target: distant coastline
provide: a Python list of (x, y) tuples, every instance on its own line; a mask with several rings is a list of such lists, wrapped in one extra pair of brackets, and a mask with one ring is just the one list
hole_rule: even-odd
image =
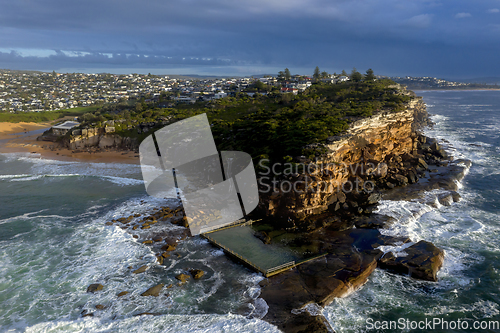
[(41, 141), (37, 141), (37, 138), (40, 134), (40, 130), (51, 128), (51, 123), (19, 122), (21, 123), (0, 122), (0, 153), (23, 153), (42, 158), (47, 159), (63, 161), (78, 161), (96, 163), (113, 163), (136, 164), (140, 163), (138, 155), (133, 151), (125, 151), (113, 149), (77, 151), (59, 147), (50, 142)]

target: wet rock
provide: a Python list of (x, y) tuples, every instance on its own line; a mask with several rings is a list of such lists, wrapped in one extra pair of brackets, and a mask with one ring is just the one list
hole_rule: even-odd
[(104, 224), (108, 226), (113, 225), (113, 222), (107, 222)]
[(204, 276), (205, 272), (203, 270), (197, 269), (193, 269), (189, 271), (191, 275), (192, 275), (195, 280), (199, 279)]
[(428, 165), (423, 158), (418, 158), (416, 162), (416, 165), (424, 170), (427, 170), (428, 169)]
[(82, 317), (92, 317), (95, 315), (92, 313), (85, 313), (87, 314), (83, 314)]
[(101, 304), (99, 304), (95, 306), (96, 309), (101, 310), (105, 308), (105, 306)]
[(136, 270), (132, 272), (135, 274), (137, 274), (145, 272), (148, 268), (148, 267), (149, 266), (146, 265), (142, 266)]
[(160, 236), (157, 236), (153, 238), (154, 243), (155, 242), (159, 242), (163, 240), (164, 239)]
[(126, 295), (130, 293), (127, 291), (123, 291), (121, 292), (117, 295), (117, 297), (121, 297)]
[(410, 276), (414, 278), (430, 281), (437, 281), (437, 273), (444, 261), (444, 252), (431, 243), (423, 240), (415, 244), (404, 250), (404, 252), (408, 254), (404, 257), (395, 257), (392, 252), (387, 253), (386, 255), (379, 260), (379, 266), (392, 272)]
[(416, 171), (415, 171), (412, 169), (408, 171), (408, 177), (407, 177), (410, 184), (414, 184), (414, 183), (418, 182), (418, 177)]
[(184, 283), (188, 280), (190, 279), (190, 275), (184, 274), (180, 274), (175, 277), (176, 279), (182, 281), (180, 282)]
[(389, 216), (380, 214), (373, 213), (368, 216), (358, 216), (354, 218), (354, 223), (357, 228), (363, 228), (374, 229), (383, 228), (395, 222), (395, 219)]
[(458, 202), (462, 199), (461, 198), (460, 194), (454, 191), (450, 192), (452, 193), (452, 197), (454, 202)]
[(164, 284), (159, 284), (155, 286), (150, 288), (140, 295), (143, 296), (152, 296), (157, 297), (164, 286)]
[(163, 265), (164, 258), (162, 257), (164, 256), (157, 256), (157, 260), (160, 265)]
[(146, 240), (141, 243), (145, 244), (153, 244), (153, 241), (151, 240)]
[(399, 186), (404, 186), (408, 185), (408, 178), (404, 176), (399, 174), (395, 174), (392, 178), (393, 181)]
[(162, 247), (161, 249), (165, 251), (173, 251), (177, 248), (175, 247), (177, 246), (168, 244), (163, 246)]
[(454, 202), (453, 197), (451, 193), (446, 193), (438, 196), (438, 200), (441, 205), (446, 206), (452, 206), (450, 205)]
[(133, 238), (138, 239), (140, 237), (137, 235), (133, 235)]
[(88, 286), (87, 290), (88, 294), (90, 292), (95, 293), (93, 292), (99, 291), (103, 289), (103, 285), (101, 284), (92, 284)]

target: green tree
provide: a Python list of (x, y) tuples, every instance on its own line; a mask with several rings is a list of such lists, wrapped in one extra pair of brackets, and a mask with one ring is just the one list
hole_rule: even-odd
[(330, 74), (328, 72), (324, 71), (322, 72), (321, 73), (321, 78), (328, 78)]
[(317, 65), (314, 71), (313, 78), (315, 81), (319, 81), (319, 80), (321, 77), (320, 70), (318, 66)]
[(291, 76), (290, 70), (287, 68), (285, 68), (285, 72), (284, 75), (285, 73), (285, 78), (286, 80), (290, 80)]
[(262, 81), (258, 80), (257, 79), (254, 83), (254, 87), (258, 90), (260, 91), (265, 89), (266, 87), (266, 86)]
[(350, 76), (350, 80), (354, 81), (355, 82), (359, 82), (361, 81), (363, 77), (361, 73), (359, 73), (355, 67), (354, 67), (352, 71)]
[(343, 76), (348, 76), (347, 72), (344, 70), (343, 69), (340, 75)]
[(375, 76), (373, 71), (371, 68), (367, 70), (366, 73), (365, 77), (365, 81), (373, 81), (375, 80)]

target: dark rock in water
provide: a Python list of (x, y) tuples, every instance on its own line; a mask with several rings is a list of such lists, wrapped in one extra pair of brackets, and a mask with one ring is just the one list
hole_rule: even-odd
[(127, 291), (124, 291), (120, 292), (117, 296), (117, 297), (121, 297), (126, 295), (130, 292)]
[(437, 157), (443, 159), (447, 159), (448, 157), (448, 155), (444, 149), (439, 149), (437, 150), (436, 150), (432, 153)]
[(410, 276), (414, 278), (430, 281), (437, 281), (437, 273), (444, 261), (444, 251), (438, 248), (430, 242), (425, 241), (421, 241), (404, 250), (408, 255), (404, 257), (395, 257), (392, 252), (387, 253), (386, 255), (379, 260), (379, 266), (392, 272)]
[(156, 297), (160, 295), (159, 294), (161, 290), (164, 286), (164, 284), (159, 284), (155, 286), (150, 288), (140, 295), (143, 296), (152, 296)]
[(190, 275), (184, 274), (180, 274), (175, 277), (176, 279), (182, 281), (180, 282), (184, 283), (188, 280), (190, 279)]
[(446, 193), (438, 196), (438, 200), (441, 205), (446, 206), (451, 206), (451, 205), (454, 201), (453, 202), (453, 197), (451, 193)]
[(440, 150), (441, 148), (437, 142), (435, 142), (431, 144), (430, 147), (431, 150), (436, 151)]
[(92, 313), (85, 313), (87, 314), (83, 314), (82, 317), (92, 317), (95, 315)]
[(145, 265), (143, 266), (142, 266), (136, 270), (132, 272), (135, 274), (137, 274), (145, 272), (148, 268), (149, 267)]
[(157, 256), (157, 260), (160, 265), (164, 265), (163, 264), (164, 259), (163, 256), (159, 255), (161, 256)]
[(177, 248), (176, 247), (175, 245), (170, 245), (169, 244), (162, 246), (162, 248), (161, 249), (165, 251), (173, 251)]
[(91, 292), (93, 293), (95, 292), (103, 289), (103, 285), (101, 284), (92, 284), (88, 286), (87, 291), (87, 292)]
[(159, 242), (163, 240), (164, 239), (160, 236), (157, 236), (153, 238), (154, 243), (155, 242)]
[(395, 184), (391, 182), (389, 182), (389, 181), (385, 183), (386, 187), (390, 189), (393, 189), (395, 186)]
[(192, 275), (194, 279), (199, 279), (204, 276), (205, 272), (202, 270), (196, 269), (192, 269), (191, 271), (190, 269), (190, 274)]
[(264, 244), (269, 244), (271, 243), (271, 239), (267, 234), (266, 232), (262, 231), (260, 232), (255, 232), (254, 236), (261, 240)]
[(367, 216), (359, 216), (354, 218), (354, 223), (357, 229), (358, 228), (366, 228), (370, 229), (377, 228), (383, 228), (391, 224), (395, 221), (395, 219), (386, 215), (385, 215), (373, 213), (371, 215)]
[(105, 306), (101, 304), (99, 304), (95, 306), (95, 308), (101, 310), (105, 308)]
[(450, 192), (452, 193), (452, 197), (454, 202), (458, 202), (462, 199), (461, 198), (460, 194), (454, 191)]
[(408, 180), (410, 184), (414, 184), (414, 183), (418, 182), (418, 177), (416, 172), (412, 169), (410, 171), (409, 169), (408, 176)]

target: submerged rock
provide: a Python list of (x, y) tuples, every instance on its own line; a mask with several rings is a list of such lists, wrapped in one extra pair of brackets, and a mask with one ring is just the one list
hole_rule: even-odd
[(143, 266), (142, 266), (136, 270), (132, 272), (135, 274), (137, 274), (145, 272), (148, 268), (149, 267), (145, 265)]
[(117, 295), (117, 297), (121, 297), (126, 295), (130, 293), (127, 291), (123, 291), (121, 292)]
[(156, 297), (160, 295), (159, 294), (161, 290), (164, 286), (164, 284), (159, 284), (155, 286), (150, 288), (140, 295), (143, 296), (152, 296)]
[(197, 269), (193, 269), (189, 271), (191, 275), (192, 275), (194, 279), (199, 279), (204, 276), (205, 272), (203, 270)]
[(444, 261), (444, 251), (438, 248), (432, 243), (423, 240), (403, 250), (408, 255), (404, 257), (396, 257), (391, 251), (379, 260), (379, 266), (392, 272), (407, 275), (413, 278), (437, 282), (437, 273)]
[(190, 275), (184, 274), (180, 274), (175, 277), (176, 279), (182, 281), (180, 282), (184, 283), (188, 280), (190, 279)]
[(92, 284), (88, 286), (87, 290), (88, 294), (90, 292), (94, 293), (95, 292), (103, 289), (103, 285), (101, 284)]

